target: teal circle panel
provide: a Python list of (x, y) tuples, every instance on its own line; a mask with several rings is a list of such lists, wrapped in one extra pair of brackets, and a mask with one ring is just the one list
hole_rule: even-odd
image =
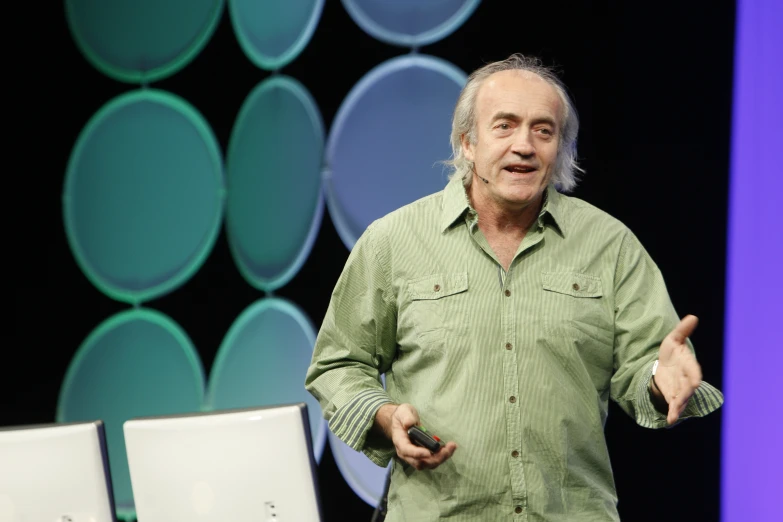
[(258, 407), (303, 402), (307, 404), (315, 459), (320, 461), (326, 439), (327, 428), (318, 402), (304, 387), (306, 373), (311, 361), (316, 334), (311, 322), (295, 304), (281, 298), (263, 298), (249, 306), (235, 321), (229, 330), (217, 353), (209, 379), (205, 405), (206, 411)]
[(214, 32), (223, 10), (225, 0), (66, 0), (65, 5), (68, 24), (77, 46), (90, 63), (107, 76), (119, 81), (131, 83), (144, 83), (160, 80), (173, 74), (188, 64), (204, 47)]
[(325, 153), (324, 189), (330, 215), (343, 242), (350, 249), (371, 222), (408, 203), (443, 189), (447, 182), (447, 169), (441, 164), (451, 156), (449, 140), (453, 108), (466, 79), (464, 72), (448, 62), (427, 55), (406, 55), (385, 62), (373, 69), (355, 85), (341, 105), (330, 130)]
[(135, 417), (200, 412), (203, 401), (205, 384), (203, 368), (194, 346), (185, 332), (170, 318), (154, 310), (141, 308), (122, 312), (104, 321), (90, 334), (79, 348), (69, 366), (60, 391), (56, 416), (57, 422), (67, 422), (103, 420), (105, 424), (113, 490), (118, 513), (122, 518), (131, 519), (135, 517), (133, 498), (123, 433), (123, 422)]
[(277, 70), (293, 61), (308, 44), (319, 21), (325, 0), (229, 0), (229, 12), (237, 39), (246, 56), (257, 66), (266, 70)]
[(168, 293), (187, 281), (199, 268), (213, 247), (222, 222), (224, 199), (222, 156), (215, 138), (208, 124), (194, 108), (182, 99), (164, 91), (142, 89), (119, 96), (100, 109), (82, 131), (71, 154), (66, 174), (63, 201), (64, 220), (69, 244), (79, 266), (92, 283), (111, 298), (136, 304)]
[(386, 480), (391, 464), (384, 469), (370, 461), (363, 453), (355, 451), (329, 431), (329, 444), (336, 463), (343, 477), (355, 494), (368, 504), (372, 506), (377, 506), (382, 498)]
[(270, 291), (281, 287), (293, 278), (307, 258), (320, 226), (324, 205), (321, 189), (321, 171), (323, 159), (324, 131), (320, 113), (309, 92), (297, 80), (281, 75), (275, 75), (259, 84), (248, 96), (241, 109), (232, 132), (226, 157), (227, 196), (226, 201), (226, 230), (231, 251), (238, 269), (249, 284), (261, 290)]
[(355, 22), (366, 32), (378, 40), (394, 45), (410, 47), (417, 47), (433, 43), (446, 37), (460, 27), (471, 15), (479, 4), (481, 0), (342, 0), (346, 10)]

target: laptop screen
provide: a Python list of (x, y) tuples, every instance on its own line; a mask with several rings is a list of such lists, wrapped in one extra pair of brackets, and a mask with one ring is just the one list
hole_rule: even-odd
[(103, 422), (94, 422), (50, 424), (0, 428), (0, 520), (14, 522), (39, 520), (56, 522), (65, 521), (76, 522), (115, 521), (114, 505)]
[(269, 407), (133, 419), (123, 425), (134, 500), (138, 519), (143, 522), (213, 521), (217, 522), (302, 521), (319, 521), (321, 517), (315, 464), (305, 403)]

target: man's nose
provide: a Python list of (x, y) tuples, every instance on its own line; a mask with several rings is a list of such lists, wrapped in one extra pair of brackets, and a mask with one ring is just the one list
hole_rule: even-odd
[(534, 155), (536, 151), (534, 146), (532, 142), (530, 134), (527, 132), (522, 132), (516, 137), (511, 151), (523, 157), (529, 157)]

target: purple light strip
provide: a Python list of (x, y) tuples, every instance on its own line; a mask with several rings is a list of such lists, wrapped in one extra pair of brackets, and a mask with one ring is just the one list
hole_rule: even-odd
[(730, 178), (724, 367), (723, 390), (726, 398), (723, 415), (721, 518), (723, 522), (778, 521), (783, 490), (783, 328), (783, 162), (783, 2), (779, 0), (737, 0), (732, 150)]

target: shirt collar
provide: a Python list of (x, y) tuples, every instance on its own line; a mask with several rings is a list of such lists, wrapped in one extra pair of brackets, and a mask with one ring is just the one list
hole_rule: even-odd
[[(441, 230), (444, 231), (454, 224), (467, 211), (472, 211), (466, 191), (461, 178), (453, 177), (445, 187), (443, 196)], [(544, 195), (544, 202), (537, 221), (538, 225), (544, 227), (549, 219), (563, 236), (566, 232), (561, 199), (562, 195), (558, 193), (554, 186), (550, 183)]]
[(444, 190), (442, 208), (441, 233), (447, 229), (471, 207), (461, 177), (456, 176), (449, 181)]
[(563, 214), (562, 195), (556, 189), (552, 183), (547, 188), (544, 197), (544, 203), (538, 217), (538, 225), (542, 227), (546, 224), (547, 220), (551, 220), (551, 222), (559, 231), (562, 236), (566, 235), (565, 219)]

